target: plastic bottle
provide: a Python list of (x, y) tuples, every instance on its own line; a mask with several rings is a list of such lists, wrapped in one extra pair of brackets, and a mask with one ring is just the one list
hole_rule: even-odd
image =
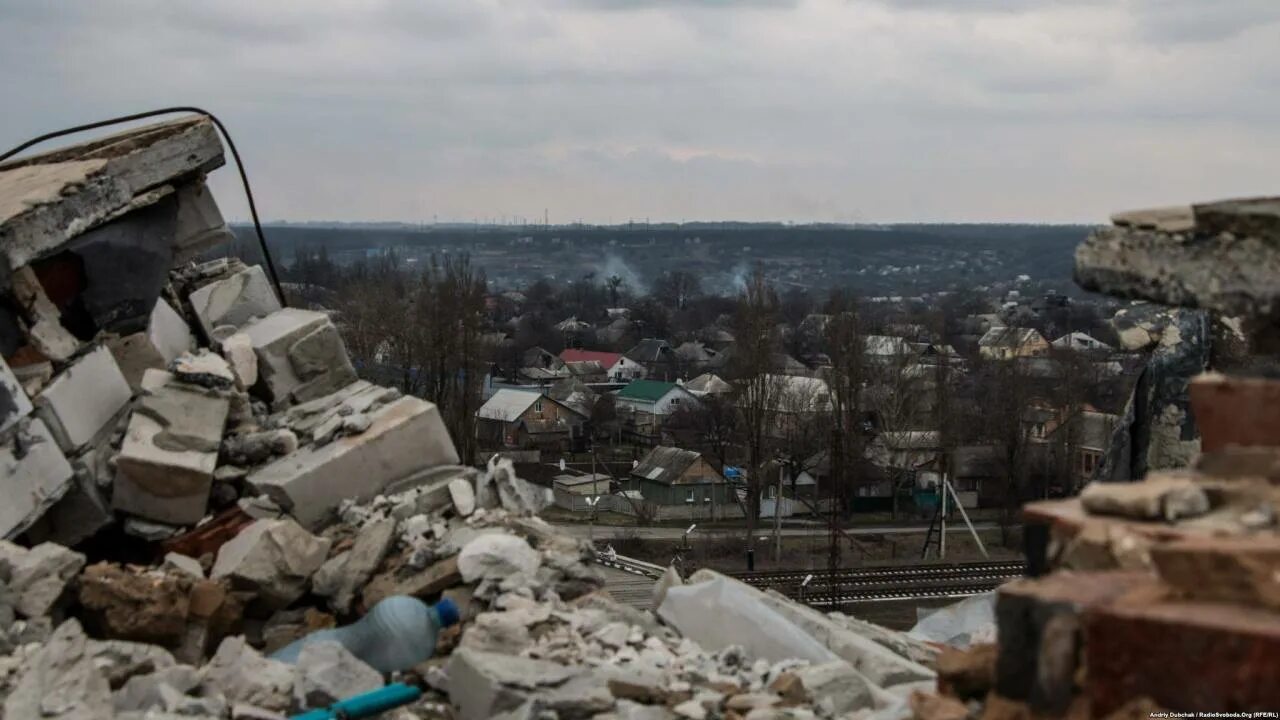
[(456, 605), (446, 597), (432, 607), (414, 597), (400, 595), (388, 597), (379, 602), (359, 621), (343, 627), (318, 631), (304, 637), (277, 651), (271, 658), (295, 664), (303, 647), (314, 642), (333, 641), (338, 642), (359, 659), (383, 674), (408, 669), (430, 658), (435, 649), (439, 630), (457, 623), (460, 617)]

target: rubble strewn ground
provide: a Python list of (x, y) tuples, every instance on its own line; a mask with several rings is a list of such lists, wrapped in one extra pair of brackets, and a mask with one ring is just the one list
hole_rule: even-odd
[[(667, 591), (659, 613), (618, 604), (603, 591), (589, 544), (560, 534), (535, 515), (549, 503), (548, 492), (517, 477), (509, 461), (463, 468), (434, 404), (358, 380), (333, 322), (324, 312), (283, 307), (263, 269), (224, 259), (195, 265), (198, 252), (229, 237), (203, 176), (223, 163), (221, 144), (207, 120), (181, 119), (0, 166), (0, 246), (6, 266), (0, 309), (0, 470), (9, 500), (1, 512), (0, 581), (0, 693), (5, 717), (62, 719), (277, 718), (401, 681), (423, 687), (423, 698), (386, 716), (402, 720), (432, 717), (802, 718), (905, 714), (911, 690), (933, 685), (932, 650), (898, 633), (820, 613), (710, 573)], [(309, 634), (357, 621), (381, 601), (395, 596), (451, 601), (462, 610), (461, 627), (444, 629), (433, 648), (430, 635), (402, 637), (363, 660), (336, 642), (306, 644), (290, 663), (271, 655)], [(714, 586), (750, 604), (764, 628), (739, 627), (715, 637), (706, 623), (677, 621), (716, 610), (696, 605), (697, 588)], [(789, 654), (801, 637), (813, 651), (806, 659)]]

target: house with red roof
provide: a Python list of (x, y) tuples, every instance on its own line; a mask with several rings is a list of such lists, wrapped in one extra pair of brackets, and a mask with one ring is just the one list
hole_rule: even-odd
[(620, 353), (575, 349), (565, 349), (559, 356), (563, 363), (596, 361), (604, 368), (609, 382), (620, 383), (643, 378), (647, 375), (644, 366)]

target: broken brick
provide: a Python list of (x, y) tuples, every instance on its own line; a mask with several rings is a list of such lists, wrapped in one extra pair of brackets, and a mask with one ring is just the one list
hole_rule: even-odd
[(1280, 701), (1280, 614), (1233, 604), (1169, 599), (1155, 580), (1148, 580), (1146, 587), (1134, 588), (1126, 598), (1088, 609), (1084, 615), (1085, 661), (1089, 671), (1085, 690), (1094, 718), (1110, 714), (1135, 697), (1146, 696), (1170, 710), (1197, 712), (1274, 712)]

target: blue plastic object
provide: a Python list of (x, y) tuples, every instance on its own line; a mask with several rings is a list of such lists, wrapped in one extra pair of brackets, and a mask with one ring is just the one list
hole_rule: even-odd
[(416, 701), (422, 694), (421, 689), (401, 683), (393, 683), (382, 688), (343, 700), (327, 708), (310, 710), (304, 713), (292, 716), (289, 720), (332, 720), (339, 718), (355, 720), (371, 717), (379, 713)]
[(386, 598), (378, 603), (360, 620), (344, 627), (314, 632), (277, 651), (270, 657), (284, 662), (296, 663), (302, 648), (311, 643), (327, 641), (337, 642), (362, 661), (384, 674), (408, 669), (430, 658), (435, 649), (439, 629), (458, 623), (458, 608), (449, 599), (442, 599), (433, 608), (414, 597), (400, 595)]

